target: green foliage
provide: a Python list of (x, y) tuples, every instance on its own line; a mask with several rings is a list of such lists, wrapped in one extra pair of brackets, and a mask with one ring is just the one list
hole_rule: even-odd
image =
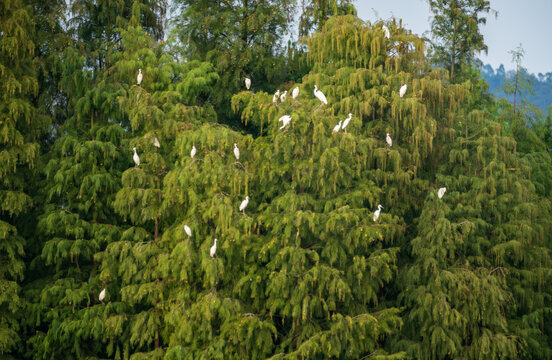
[(325, 23), (330, 17), (350, 14), (352, 15), (356, 15), (356, 10), (351, 0), (310, 0), (304, 1), (301, 1), (302, 12), (299, 23), (299, 37), (306, 37), (310, 35), (313, 30), (320, 30)]
[(476, 61), (476, 55), (482, 51), (487, 51), (487, 46), (478, 26), (486, 23), (485, 14), (491, 13), (490, 1), (484, 0), (428, 0), (431, 10), (434, 14), (431, 31), (432, 35), (431, 50), (432, 59), (435, 64), (449, 70), (450, 81), (456, 83), (464, 81), (464, 77), (458, 76), (456, 69), (469, 66)]
[(243, 89), (245, 76), (252, 80), (252, 90), (265, 89), (272, 91), (279, 84), (287, 80), (287, 74), (293, 72), (289, 59), (285, 56), (286, 52), (294, 54), (294, 47), (284, 47), (282, 41), (291, 30), (293, 25), (292, 11), (295, 1), (291, 0), (241, 0), (237, 1), (191, 0), (178, 0), (174, 2), (182, 14), (175, 18), (175, 32), (182, 45), (182, 57), (191, 60), (195, 59), (212, 63), (220, 77), (213, 91), (205, 95), (214, 106), (222, 122), (238, 125), (233, 119), (229, 104), (232, 96)]
[(21, 322), (26, 311), (26, 302), (21, 296), (21, 285), (26, 265), (24, 261), (26, 240), (21, 234), (33, 203), (28, 191), (32, 188), (25, 180), (34, 176), (40, 154), (40, 146), (37, 140), (43, 134), (49, 118), (39, 113), (33, 100), (38, 92), (38, 82), (36, 68), (37, 60), (35, 56), (35, 31), (31, 10), (22, 0), (4, 1), (0, 5), (0, 290), (0, 354), (2, 358), (11, 359), (21, 350), (22, 343), (20, 338)]
[[(9, 13), (0, 15), (2, 30), (17, 24), (27, 32), (15, 32), (28, 47), (1, 47), (3, 100), (0, 180), (0, 285), (0, 352), (3, 357), (38, 359), (488, 359), (549, 358), (552, 353), (552, 313), (551, 222), (552, 161), (547, 141), (549, 121), (509, 104), (494, 100), (471, 58), (483, 43), (473, 22), (481, 24), (489, 2), (432, 2), (444, 30), (446, 21), (454, 21), (470, 37), (448, 81), (446, 70), (433, 68), (425, 54), (425, 43), (394, 19), (372, 23), (358, 19), (349, 1), (305, 1), (301, 19), (302, 43), (282, 48), (282, 40), (292, 24), (288, 14), (299, 1), (178, 1), (175, 36), (161, 41), (164, 3), (74, 1), (70, 7), (77, 11), (66, 34), (44, 14), (62, 14), (63, 5), (52, 1), (37, 8), (36, 22), (13, 0)], [(273, 102), (273, 90), (289, 91), (286, 101)], [(350, 112), (352, 118), (346, 130), (332, 131)], [(327, 96), (328, 104), (321, 103), (313, 94), (315, 85)], [(245, 75), (254, 81), (251, 90), (242, 89)], [(40, 139), (50, 118), (55, 120), (47, 135)], [(43, 46), (45, 50), (37, 60), (32, 51)], [(40, 46), (30, 42), (38, 28)], [(238, 208), (246, 195), (250, 201), (244, 210)], [(291, 115), (290, 123), (282, 127), (281, 117)], [(52, 29), (51, 37), (45, 36), (45, 23)], [(402, 97), (398, 91), (405, 83), (408, 89)], [(386, 143), (386, 133), (393, 137), (392, 147)], [(435, 191), (446, 186), (442, 199)], [(133, 148), (141, 161), (133, 162)], [(296, 86), (300, 96), (290, 96)]]

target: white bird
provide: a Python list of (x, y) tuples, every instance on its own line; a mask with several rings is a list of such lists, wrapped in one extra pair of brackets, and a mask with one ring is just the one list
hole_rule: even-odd
[(141, 70), (140, 68), (139, 70), (139, 74), (137, 76), (137, 84), (140, 85), (142, 81), (143, 77)]
[(248, 90), (250, 89), (251, 83), (251, 79), (246, 77), (245, 80), (245, 85)]
[(210, 248), (210, 256), (213, 257), (215, 256), (217, 248), (217, 240), (215, 237), (214, 241), (214, 245)]
[(349, 113), (347, 118), (343, 121), (343, 123), (341, 127), (345, 132), (346, 133), (346, 130), (345, 130), (352, 118), (352, 113)]
[(196, 146), (192, 146), (191, 152), (190, 155), (192, 159), (193, 159), (197, 151), (195, 147)]
[(280, 92), (281, 91), (277, 90), (273, 97), (273, 103), (275, 103), (276, 105), (278, 98), (279, 100), (280, 93)]
[(381, 209), (383, 209), (382, 205), (380, 205), (382, 204), (378, 205), (378, 209), (374, 212), (373, 219), (373, 220), (375, 223), (378, 219), (380, 215)]
[(438, 193), (437, 194), (439, 199), (441, 199), (444, 195), (446, 191), (446, 187), (443, 187), (438, 189)]
[(136, 147), (133, 148), (134, 153), (133, 158), (134, 161), (136, 166), (139, 166), (140, 164), (140, 158), (137, 153), (136, 151)]
[(341, 130), (342, 120), (340, 120), (338, 124), (333, 128), (333, 132), (339, 132), (340, 128)]
[(283, 123), (283, 125), (278, 129), (282, 129), (284, 128), (289, 124), (291, 120), (291, 116), (289, 115), (283, 115), (278, 121), (278, 122), (282, 121)]
[(294, 88), (292, 92), (292, 98), (295, 99), (298, 97), (299, 93), (300, 90), (298, 86)]
[(407, 90), (407, 84), (403, 84), (400, 89), (399, 94), (401, 98), (404, 96)]
[(386, 133), (386, 142), (391, 148), (392, 144), (392, 140), (389, 134), (390, 133)]
[(386, 39), (390, 39), (390, 32), (387, 26), (383, 24), (382, 29), (384, 31), (385, 37)]
[(103, 301), (105, 298), (106, 292), (106, 288), (105, 288), (100, 292), (99, 297), (99, 301)]
[(233, 150), (236, 160), (239, 160), (240, 155), (240, 151), (239, 148), (238, 148), (236, 143), (234, 143), (234, 150)]
[(314, 95), (323, 103), (327, 105), (327, 103), (328, 103), (325, 95), (319, 90), (318, 91), (317, 85), (314, 85)]
[(287, 94), (287, 89), (280, 97), (281, 102), (284, 102), (286, 98)]
[(158, 148), (160, 148), (160, 143), (158, 138), (156, 137), (154, 137), (153, 140), (153, 145)]
[(242, 211), (245, 216), (245, 212), (244, 211), (247, 206), (249, 201), (249, 197), (247, 195), (246, 197), (241, 203), (239, 207), (239, 211)]
[(191, 237), (192, 236), (192, 232), (190, 227), (188, 225), (184, 225), (184, 229), (185, 233), (189, 236), (187, 237)]

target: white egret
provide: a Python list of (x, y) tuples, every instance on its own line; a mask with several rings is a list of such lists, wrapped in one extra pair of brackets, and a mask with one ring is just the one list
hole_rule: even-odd
[(192, 159), (193, 159), (197, 151), (195, 147), (196, 146), (192, 146), (191, 152), (190, 155)]
[(139, 70), (139, 74), (137, 76), (137, 84), (140, 85), (142, 81), (143, 77), (141, 70), (140, 68)]
[(210, 248), (210, 256), (213, 257), (215, 256), (217, 248), (217, 240), (215, 237), (214, 241), (214, 245)]
[(391, 148), (392, 144), (392, 140), (389, 133), (386, 133), (386, 142)]
[(273, 103), (276, 104), (278, 99), (279, 99), (280, 93), (280, 92), (278, 89), (275, 94), (273, 96)]
[(160, 148), (160, 143), (158, 138), (156, 137), (154, 137), (153, 140), (153, 145), (158, 148)]
[(373, 220), (375, 223), (378, 219), (380, 215), (381, 209), (383, 209), (382, 205), (380, 205), (382, 204), (378, 205), (378, 209), (374, 212), (373, 219)]
[(248, 90), (250, 89), (251, 83), (251, 79), (246, 77), (245, 80), (245, 85)]
[(184, 229), (185, 233), (189, 236), (187, 237), (191, 237), (192, 236), (192, 232), (190, 227), (188, 225), (184, 225)]
[(239, 207), (239, 211), (242, 211), (245, 216), (245, 212), (244, 211), (247, 206), (249, 201), (249, 197), (247, 195), (246, 197), (241, 203)]
[(298, 86), (294, 88), (292, 92), (292, 98), (295, 99), (298, 97), (299, 93), (300, 90)]
[(325, 95), (319, 90), (318, 91), (317, 85), (314, 85), (314, 95), (323, 103), (327, 105), (327, 103), (328, 103)]
[(333, 132), (337, 132), (335, 133), (339, 132), (340, 128), (341, 130), (342, 120), (340, 120), (338, 124), (333, 128)]
[(280, 97), (280, 101), (283, 102), (285, 101), (287, 94), (287, 89)]
[(99, 297), (99, 301), (103, 301), (105, 298), (106, 292), (106, 288), (105, 288), (100, 292)]
[(134, 161), (136, 166), (139, 166), (140, 164), (140, 158), (137, 153), (136, 151), (136, 147), (133, 148), (134, 153), (133, 158)]
[(234, 150), (233, 150), (236, 160), (239, 160), (240, 155), (240, 151), (239, 148), (238, 148), (236, 143), (234, 143)]
[(349, 113), (347, 118), (343, 121), (343, 123), (341, 127), (345, 132), (346, 133), (346, 128), (351, 120), (352, 118), (352, 113)]
[(390, 32), (387, 26), (383, 24), (382, 29), (384, 31), (385, 37), (386, 39), (390, 39)]
[(278, 122), (282, 121), (283, 123), (283, 125), (278, 129), (282, 129), (284, 128), (289, 124), (291, 120), (291, 116), (289, 115), (283, 115), (278, 121)]
[(441, 199), (444, 195), (446, 191), (446, 187), (441, 187), (443, 188), (439, 188), (437, 194), (439, 199)]
[(403, 84), (400, 89), (399, 94), (401, 98), (404, 96), (407, 90), (407, 84)]

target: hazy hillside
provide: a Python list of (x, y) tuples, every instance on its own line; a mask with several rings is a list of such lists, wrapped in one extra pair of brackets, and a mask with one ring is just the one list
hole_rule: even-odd
[[(538, 75), (532, 74), (527, 74), (533, 83), (533, 88), (534, 96), (528, 94), (528, 100), (538, 106), (544, 111), (552, 104), (552, 71), (544, 74), (540, 73)], [(503, 90), (504, 79), (508, 77), (513, 77), (515, 73), (513, 70), (506, 71), (503, 65), (501, 65), (495, 70), (492, 66), (487, 64), (482, 67), (482, 73), (489, 84), (490, 88), (490, 91), (498, 97), (506, 97)]]

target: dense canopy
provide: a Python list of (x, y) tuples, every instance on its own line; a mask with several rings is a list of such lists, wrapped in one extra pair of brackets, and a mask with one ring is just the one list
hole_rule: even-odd
[[(0, 217), (0, 357), (8, 359), (459, 359), (548, 359), (552, 357), (552, 163), (549, 123), (529, 112), (512, 112), (512, 103), (494, 100), (474, 63), (460, 56), (453, 61), (463, 72), (453, 79), (429, 57), (424, 40), (404, 27), (399, 18), (366, 23), (357, 17), (351, 1), (322, 0), (294, 1), (175, 1), (167, 23), (165, 2), (132, 0), (107, 1), (9, 0), (0, 4)], [(438, 36), (446, 38), (447, 22), (440, 22)], [(477, 23), (462, 29), (474, 32), (481, 46)], [(295, 38), (293, 18), (299, 14), (299, 35)]]

